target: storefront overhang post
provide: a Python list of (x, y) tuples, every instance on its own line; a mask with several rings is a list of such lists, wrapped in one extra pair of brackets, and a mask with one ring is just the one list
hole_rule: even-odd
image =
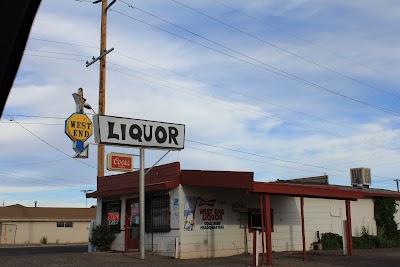
[(353, 255), (353, 251), (352, 232), (352, 228), (351, 217), (350, 200), (346, 200), (346, 219), (347, 225), (346, 229), (347, 233), (347, 242), (348, 252), (348, 256), (352, 256)]
[(266, 239), (267, 257), (266, 264), (268, 265), (272, 265), (272, 241), (271, 236), (272, 238), (271, 231), (272, 233), (271, 216), (271, 210), (270, 199), (270, 195), (264, 195), (264, 213), (265, 219), (264, 219), (266, 227)]
[(304, 215), (304, 197), (302, 196), (300, 197), (301, 213), (301, 218), (302, 232), (302, 236), (303, 254), (303, 259), (305, 263), (307, 260), (306, 250), (305, 241), (305, 232)]
[(264, 266), (264, 261), (265, 243), (264, 236), (265, 230), (264, 226), (265, 224), (263, 208), (263, 198), (261, 194), (259, 197), (260, 207), (261, 225), (262, 244), (262, 266)]

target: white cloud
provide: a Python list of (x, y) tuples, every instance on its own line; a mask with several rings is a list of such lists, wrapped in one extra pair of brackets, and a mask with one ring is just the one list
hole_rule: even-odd
[[(360, 165), (373, 168), (372, 172), (378, 176), (395, 177), (398, 157), (394, 150), (382, 149), (398, 147), (398, 118), (283, 77), (186, 41), (119, 15), (110, 11), (107, 45), (116, 49), (108, 55), (106, 102), (106, 113), (110, 115), (186, 124), (186, 139), (250, 153), (242, 153), (186, 142), (187, 149), (169, 154), (162, 162), (180, 160), (183, 169), (243, 170), (255, 172), (257, 179), (293, 178), (328, 173), (332, 181), (348, 184), (348, 169)], [(251, 20), (213, 2), (194, 1), (190, 5), (274, 44), (328, 67), (377, 87), (396, 93), (399, 83), (395, 77), (398, 67), (398, 36), (390, 33), (395, 31), (396, 9), (387, 4), (356, 1), (347, 2), (327, 1), (320, 3), (309, 1), (280, 1), (222, 2), (261, 19), (265, 24)], [(28, 49), (41, 50), (25, 52), (40, 57), (24, 56), (4, 113), (62, 117), (67, 117), (76, 110), (72, 95), (80, 86), (84, 88), (85, 97), (96, 111), (98, 103), (98, 63), (86, 68), (84, 62), (99, 54), (98, 49), (34, 40), (28, 42)], [(349, 96), (387, 108), (398, 110), (398, 99), (322, 69), (246, 36), (173, 3), (155, 1), (134, 2), (139, 7), (265, 63)], [(31, 37), (97, 47), (99, 43), (99, 30), (100, 16), (98, 6), (72, 1), (43, 1), (31, 33)], [(38, 139), (17, 124), (1, 123), (0, 128), (0, 169), (12, 163), (26, 164), (55, 159), (66, 156)], [(27, 173), (95, 184), (96, 169), (73, 160), (67, 160), (50, 163), (19, 166)], [(21, 124), (50, 144), (72, 156), (72, 144), (64, 133), (63, 125)], [(117, 2), (115, 9), (167, 30), (230, 54), (231, 52)], [(82, 205), (74, 187), (64, 191), (59, 195), (40, 198), (40, 203), (49, 199), (58, 205), (67, 205), (62, 200), (71, 199), (70, 205)], [(40, 190), (35, 187), (30, 191), (19, 182), (7, 180), (8, 191), (20, 195), (19, 191), (32, 195)], [(203, 83), (121, 56), (117, 52), (204, 81)], [(63, 124), (63, 120), (15, 117), (19, 123), (56, 123)], [(325, 48), (318, 48), (272, 27), (268, 24), (276, 25)], [(149, 151), (146, 155), (146, 167), (164, 155), (162, 151)], [(327, 48), (379, 71), (379, 73), (327, 51)], [(375, 179), (377, 187), (391, 188), (390, 179)], [(226, 157), (189, 148), (189, 146), (232, 156)], [(107, 151), (124, 151), (130, 153), (132, 149), (107, 147)], [(94, 154), (85, 163), (96, 167), (96, 158)], [(71, 61), (51, 58), (47, 56), (81, 60)], [(96, 154), (97, 146), (91, 145), (90, 152)], [(306, 165), (288, 163), (277, 159), (302, 163)], [(300, 113), (305, 113), (322, 119), (316, 119)], [(337, 7), (347, 12), (338, 14)], [(125, 69), (110, 63), (117, 64), (133, 70)]]

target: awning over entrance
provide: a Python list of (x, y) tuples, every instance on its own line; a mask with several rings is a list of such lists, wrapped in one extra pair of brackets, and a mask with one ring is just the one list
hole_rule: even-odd
[[(139, 171), (134, 172), (130, 172), (122, 174), (106, 176), (97, 178), (97, 191), (86, 195), (92, 198), (114, 196), (139, 192)], [(155, 167), (145, 176), (145, 190), (150, 191), (166, 189), (177, 187), (180, 183), (180, 164), (177, 162)]]
[(276, 183), (254, 182), (253, 187), (250, 191), (251, 193), (280, 195), (297, 196), (312, 197), (319, 198), (342, 199), (359, 199), (363, 198), (363, 193), (359, 191), (343, 189), (335, 186), (308, 185), (290, 184)]

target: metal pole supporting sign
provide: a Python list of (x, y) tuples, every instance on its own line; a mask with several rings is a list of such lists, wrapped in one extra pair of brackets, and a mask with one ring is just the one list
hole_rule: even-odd
[(145, 185), (144, 176), (145, 178), (144, 168), (145, 164), (144, 163), (144, 154), (145, 150), (142, 146), (140, 149), (140, 164), (139, 185), (139, 205), (140, 233), (140, 255), (141, 259), (145, 259), (145, 191), (144, 187), (145, 189), (144, 183)]

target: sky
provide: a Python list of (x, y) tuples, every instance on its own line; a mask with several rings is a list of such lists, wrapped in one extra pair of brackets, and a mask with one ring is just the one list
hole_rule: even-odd
[[(114, 48), (107, 56), (106, 85), (106, 114), (112, 116), (185, 124), (185, 149), (168, 153), (158, 164), (180, 161), (182, 169), (241, 171), (254, 172), (255, 181), (270, 181), (327, 175), (331, 184), (350, 185), (350, 168), (366, 167), (371, 169), (372, 187), (396, 190), (395, 179), (399, 177), (400, 92), (398, 74), (400, 63), (399, 4), (395, 1), (362, 1), (272, 0), (268, 1), (210, 0), (119, 0), (108, 10), (107, 49)], [(0, 173), (1, 177), (0, 204), (34, 206), (34, 200), (42, 207), (84, 207), (96, 204), (96, 199), (86, 199), (82, 190), (96, 190), (97, 148), (93, 136), (86, 141), (89, 145), (89, 159), (75, 159), (71, 141), (64, 132), (64, 121), (76, 110), (72, 94), (82, 87), (88, 104), (98, 113), (99, 85), (99, 63), (86, 67), (85, 62), (99, 56), (101, 8), (90, 1), (62, 0), (42, 0), (31, 30), (22, 61), (0, 121)], [(145, 149), (145, 167), (151, 167), (168, 151)], [(138, 148), (106, 147), (106, 153), (114, 152), (139, 154)], [(139, 168), (139, 158), (135, 156), (135, 168)], [(93, 117), (93, 111), (86, 110), (89, 117)], [(107, 170), (105, 175), (118, 174)]]

